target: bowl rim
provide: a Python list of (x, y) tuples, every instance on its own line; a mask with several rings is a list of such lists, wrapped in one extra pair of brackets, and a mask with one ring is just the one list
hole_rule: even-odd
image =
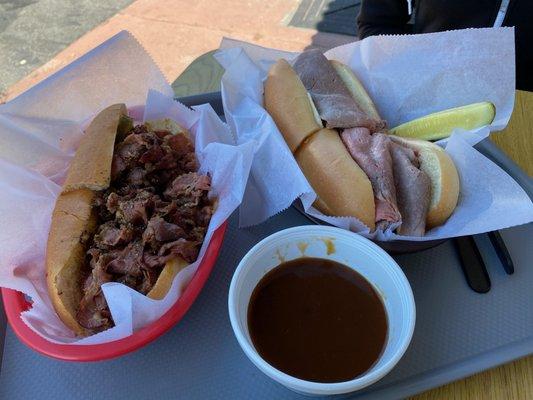
[(31, 304), (25, 298), (23, 293), (12, 289), (1, 288), (1, 292), (5, 310), (9, 324), (19, 339), (29, 347), (38, 352), (49, 357), (64, 361), (85, 362), (102, 361), (118, 357), (137, 350), (146, 345), (165, 333), (177, 323), (185, 314), (194, 302), (205, 284), (216, 262), (225, 234), (228, 222), (224, 221), (214, 232), (197, 270), (183, 293), (169, 310), (158, 319), (147, 326), (138, 330), (131, 335), (124, 338), (105, 343), (89, 345), (79, 344), (63, 344), (50, 342), (27, 326), (25, 322), (20, 318), (21, 313), (31, 308)]
[[(379, 380), (391, 371), (406, 351), (413, 336), (416, 319), (416, 308), (411, 287), (402, 269), (390, 255), (376, 244), (362, 236), (338, 227), (319, 225), (303, 225), (279, 231), (263, 239), (250, 249), (241, 260), (235, 271), (231, 281), (228, 298), (228, 308), (231, 326), (239, 344), (246, 355), (261, 371), (274, 380), (296, 391), (317, 395), (340, 394), (352, 392), (363, 388)], [(303, 380), (289, 375), (275, 368), (263, 359), (248, 340), (242, 330), (237, 316), (236, 287), (252, 255), (268, 244), (279, 239), (285, 235), (304, 232), (309, 235), (342, 237), (361, 242), (376, 254), (380, 255), (394, 271), (399, 279), (402, 286), (406, 291), (407, 305), (411, 312), (412, 317), (408, 324), (406, 334), (401, 338), (397, 349), (385, 365), (369, 374), (365, 374), (348, 381), (329, 383), (323, 383)]]

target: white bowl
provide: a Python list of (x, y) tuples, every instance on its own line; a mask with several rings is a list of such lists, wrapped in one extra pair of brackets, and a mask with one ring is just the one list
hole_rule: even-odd
[[(329, 395), (347, 393), (359, 390), (379, 380), (393, 368), (405, 352), (411, 340), (415, 324), (415, 304), (411, 288), (402, 270), (388, 254), (375, 244), (363, 237), (352, 232), (334, 227), (309, 225), (287, 229), (273, 234), (256, 244), (242, 259), (235, 272), (230, 286), (228, 304), (231, 324), (238, 342), (249, 359), (266, 375), (290, 389), (296, 392), (313, 395)], [(251, 340), (247, 324), (247, 314), (250, 297), (254, 289), (264, 275), (282, 262), (292, 260), (304, 256), (326, 258), (339, 262), (352, 268), (367, 279), (374, 287), (383, 300), (388, 318), (388, 333), (385, 348), (379, 359), (370, 370), (352, 380), (338, 383), (323, 383), (307, 381), (290, 376), (268, 364), (257, 352)]]

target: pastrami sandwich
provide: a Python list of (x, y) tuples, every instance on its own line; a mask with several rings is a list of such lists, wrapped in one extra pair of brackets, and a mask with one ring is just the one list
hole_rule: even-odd
[(386, 125), (361, 83), (347, 66), (337, 61), (329, 61), (318, 49), (300, 53), (292, 66), (282, 58), (270, 68), (264, 88), (264, 106), (276, 123), (302, 171), (317, 194), (317, 199), (314, 206), (324, 214), (332, 216), (351, 216), (357, 218), (372, 230), (395, 229), (398, 234), (412, 236), (423, 236), (426, 230), (444, 223), (452, 213), (457, 203), (459, 191), (459, 178), (452, 160), (442, 148), (428, 141), (401, 138), (387, 134)]

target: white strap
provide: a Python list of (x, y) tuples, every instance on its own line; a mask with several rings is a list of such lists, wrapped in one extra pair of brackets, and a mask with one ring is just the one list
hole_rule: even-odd
[(501, 3), (499, 10), (494, 23), (493, 27), (501, 27), (506, 15), (507, 10), (510, 0), (502, 0)]
[[(493, 27), (501, 27), (506, 15), (507, 10), (510, 0), (502, 0)], [(412, 13), (412, 0), (407, 0), (408, 12), (409, 17)]]

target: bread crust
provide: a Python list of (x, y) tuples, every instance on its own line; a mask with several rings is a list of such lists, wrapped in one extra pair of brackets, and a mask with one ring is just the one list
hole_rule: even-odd
[(264, 104), (265, 108), (273, 119), (283, 136), (291, 151), (294, 153), (304, 140), (315, 132), (322, 128), (321, 122), (316, 119), (318, 114), (314, 108), (312, 101), (299, 77), (286, 60), (280, 59), (270, 69), (264, 85)]
[(372, 230), (375, 230), (375, 208), (374, 197), (370, 181), (365, 173), (352, 158), (336, 131), (328, 129), (321, 129), (305, 141), (295, 155), (297, 161), (302, 171), (317, 194), (318, 198), (314, 205), (324, 214), (332, 216), (347, 216), (356, 217)]
[(429, 229), (444, 224), (453, 212), (457, 204), (459, 195), (460, 187), (459, 175), (451, 157), (439, 146), (429, 141), (399, 137), (390, 135), (390, 138), (397, 143), (410, 147), (417, 151), (420, 164), (420, 169), (429, 176), (432, 184), (432, 190), (430, 204), (426, 219), (426, 228)]
[(52, 216), (52, 222), (48, 239), (46, 255), (46, 273), (48, 289), (53, 306), (61, 320), (78, 335), (85, 336), (88, 332), (76, 321), (76, 313), (82, 294), (80, 287), (85, 261), (85, 248), (83, 244), (83, 237), (92, 234), (96, 227), (96, 217), (93, 211), (92, 204), (94, 197), (94, 192), (88, 189), (80, 189), (62, 194), (58, 198)]
[[(82, 294), (82, 281), (84, 272), (86, 251), (85, 242), (97, 229), (97, 217), (92, 205), (97, 191), (108, 189), (111, 179), (111, 168), (115, 139), (121, 118), (127, 115), (127, 110), (124, 104), (115, 104), (101, 111), (88, 126), (72, 161), (62, 190), (56, 202), (52, 217), (46, 252), (46, 280), (51, 301), (60, 319), (78, 336), (86, 336), (92, 333), (77, 322), (76, 317)], [(168, 291), (176, 274), (188, 264), (182, 258), (168, 261), (148, 297), (155, 299), (162, 299)], [(168, 120), (151, 122), (156, 127), (182, 132), (178, 125)]]
[(327, 216), (351, 216), (359, 219), (373, 231), (375, 227), (375, 209), (372, 189), (369, 179), (349, 154), (336, 131), (323, 128), (321, 121), (317, 121), (317, 113), (310, 97), (299, 77), (286, 60), (281, 59), (270, 68), (265, 85), (264, 101), (265, 107), (278, 127), (306, 177), (318, 196), (314, 206)]
[(362, 111), (374, 119), (381, 120), (381, 118), (374, 103), (368, 94), (366, 90), (355, 74), (353, 72), (348, 66), (336, 60), (330, 60), (337, 73)]

